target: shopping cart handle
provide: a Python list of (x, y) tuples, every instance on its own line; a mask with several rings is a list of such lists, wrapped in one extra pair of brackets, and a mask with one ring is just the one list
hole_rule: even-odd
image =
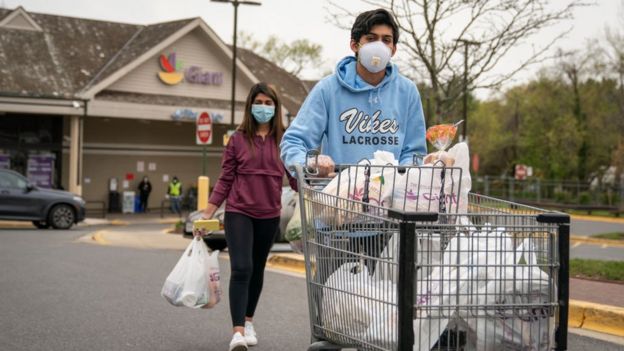
[(553, 212), (551, 213), (545, 213), (537, 215), (537, 222), (542, 223), (570, 224), (570, 216), (571, 215), (562, 213)]
[[(340, 165), (334, 165), (334, 172), (338, 173), (354, 165), (351, 165), (342, 164)], [(286, 168), (290, 171), (296, 172), (297, 168), (297, 165), (291, 165)], [(303, 166), (302, 168), (304, 168)]]
[(436, 222), (438, 219), (438, 212), (409, 212), (393, 209), (388, 209), (388, 217), (391, 218), (400, 220), (404, 221), (423, 222)]

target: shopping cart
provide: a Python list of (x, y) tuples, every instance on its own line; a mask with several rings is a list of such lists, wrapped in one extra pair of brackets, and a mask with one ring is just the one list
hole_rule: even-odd
[(299, 188), (303, 241), (312, 343), (308, 350), (552, 350), (565, 350), (567, 346), (569, 216), (466, 192), (462, 194), (464, 175), (459, 167), (375, 166), (360, 164), (337, 167), (337, 175), (332, 179), (315, 177), (316, 171), (306, 166), (295, 167)]

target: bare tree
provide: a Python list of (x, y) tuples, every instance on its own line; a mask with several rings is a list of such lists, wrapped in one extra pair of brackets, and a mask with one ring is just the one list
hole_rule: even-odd
[(270, 36), (263, 42), (256, 40), (250, 33), (242, 32), (239, 34), (241, 46), (251, 50), (262, 56), (297, 77), (305, 68), (315, 68), (321, 66), (321, 56), (322, 46), (305, 39), (299, 39), (295, 40), (290, 43), (285, 43), (275, 36)]
[[(492, 74), (493, 70), (512, 49), (524, 44), (530, 44), (532, 39), (543, 30), (572, 17), (572, 12), (577, 7), (587, 5), (583, 0), (569, 0), (564, 4), (557, 5), (547, 0), (359, 0), (364, 4), (390, 10), (396, 16), (401, 32), (400, 43), (405, 49), (403, 59), (409, 70), (406, 74), (412, 79), (425, 82), (430, 88), (426, 104), (428, 117), (434, 111), (438, 122), (454, 109), (465, 89), (486, 88), (496, 88), (528, 66), (548, 59), (549, 48), (570, 30), (562, 31), (546, 44), (541, 46), (531, 45), (531, 54), (511, 70), (502, 74)], [(331, 21), (343, 28), (350, 28), (356, 14), (343, 6), (336, 0), (329, 0), (328, 13)], [(467, 73), (466, 80), (462, 80), (465, 66)], [(457, 89), (459, 81), (464, 89)], [(476, 43), (468, 48), (463, 46)]]

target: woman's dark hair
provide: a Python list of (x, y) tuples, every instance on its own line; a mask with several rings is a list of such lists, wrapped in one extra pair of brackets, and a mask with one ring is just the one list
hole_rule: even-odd
[(394, 17), (391, 13), (384, 9), (377, 9), (364, 12), (358, 15), (351, 29), (351, 39), (358, 43), (361, 37), (369, 33), (372, 27), (376, 25), (387, 25), (392, 28), (393, 36), (393, 44), (396, 45), (399, 38), (399, 33), (398, 26)]
[(256, 134), (259, 124), (251, 114), (251, 108), (257, 95), (261, 93), (267, 96), (273, 101), (275, 108), (274, 116), (271, 120), (271, 125), (269, 134), (275, 138), (276, 144), (279, 147), (281, 140), (285, 130), (282, 120), (281, 103), (275, 89), (266, 83), (260, 82), (252, 86), (246, 101), (243, 120), (238, 130), (245, 133), (249, 145), (252, 151), (254, 150), (254, 144), (253, 140)]

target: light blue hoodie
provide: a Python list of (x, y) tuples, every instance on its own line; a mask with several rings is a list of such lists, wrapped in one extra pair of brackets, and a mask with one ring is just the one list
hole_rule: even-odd
[(414, 154), (426, 155), (425, 125), (420, 96), (415, 84), (398, 73), (397, 67), (392, 64), (388, 65), (384, 79), (376, 86), (369, 85), (356, 72), (356, 57), (349, 56), (339, 61), (335, 73), (318, 82), (305, 100), (297, 116), (284, 134), (281, 144), (281, 157), (285, 165), (303, 164), (308, 150), (322, 148), (321, 153), (330, 156), (336, 164), (354, 164), (365, 158), (372, 159), (374, 151), (381, 150), (392, 152), (401, 164), (412, 164)]

